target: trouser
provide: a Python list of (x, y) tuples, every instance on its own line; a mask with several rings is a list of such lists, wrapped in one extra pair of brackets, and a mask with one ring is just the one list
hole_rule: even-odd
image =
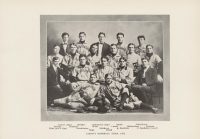
[(53, 86), (47, 87), (47, 105), (51, 105), (49, 104), (53, 103), (53, 101), (54, 99), (61, 98), (65, 96), (62, 89), (59, 85), (55, 85), (57, 86)]
[(153, 104), (152, 99), (152, 90), (149, 86), (145, 86), (137, 85), (137, 87), (134, 87), (133, 85), (132, 90), (133, 94), (139, 98), (141, 100), (142, 100), (143, 103), (152, 104)]

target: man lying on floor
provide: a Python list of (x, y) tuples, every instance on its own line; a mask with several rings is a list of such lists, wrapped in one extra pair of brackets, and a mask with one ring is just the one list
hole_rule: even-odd
[(90, 76), (90, 80), (88, 82), (86, 81), (80, 81), (72, 83), (71, 84), (72, 93), (68, 96), (63, 98), (55, 99), (54, 101), (54, 105), (61, 106), (72, 109), (76, 109), (79, 112), (83, 112), (83, 110), (89, 111), (100, 112), (107, 112), (110, 108), (110, 103), (107, 98), (99, 92), (100, 84), (96, 82), (97, 80), (97, 78), (95, 74), (91, 74)]
[(134, 96), (131, 92), (129, 96), (129, 91), (125, 84), (119, 83), (115, 81), (112, 80), (112, 74), (106, 74), (105, 77), (105, 81), (106, 81), (104, 85), (100, 86), (100, 84), (96, 82), (97, 79), (95, 74), (91, 74), (89, 82), (85, 82), (81, 81), (80, 82), (72, 83), (71, 85), (73, 92), (68, 96), (63, 98), (57, 99), (54, 100), (54, 105), (61, 106), (72, 109), (75, 109), (77, 113), (78, 112), (90, 111), (103, 113), (108, 112), (111, 110), (111, 106), (113, 108), (117, 108), (118, 111), (121, 111), (123, 109), (131, 110), (135, 108), (146, 108), (154, 112), (154, 114), (157, 110), (157, 109), (150, 105), (143, 103), (135, 96)]

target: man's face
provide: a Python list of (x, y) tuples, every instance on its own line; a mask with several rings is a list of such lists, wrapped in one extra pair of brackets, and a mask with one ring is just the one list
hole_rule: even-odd
[(78, 60), (80, 60), (80, 65), (84, 66), (85, 64), (86, 66), (86, 57), (82, 57)]
[(117, 35), (117, 39), (119, 43), (122, 43), (124, 39), (123, 35)]
[(142, 62), (143, 67), (145, 68), (149, 66), (149, 61), (148, 63), (147, 59), (143, 59)]
[(145, 39), (142, 37), (140, 38), (139, 39), (139, 44), (144, 44), (145, 43)]
[(146, 48), (146, 52), (149, 53), (153, 53), (153, 48), (150, 46), (149, 46)]
[(91, 49), (91, 51), (94, 55), (97, 51), (97, 45), (93, 45)]
[(117, 54), (117, 49), (116, 45), (114, 45), (110, 47), (110, 50), (112, 54)]
[(104, 43), (105, 39), (105, 38), (104, 34), (100, 34), (99, 37), (99, 39), (100, 43)]
[(97, 80), (96, 76), (95, 75), (91, 75), (90, 80), (91, 83), (95, 83)]
[(59, 67), (59, 60), (55, 60), (57, 61), (53, 61), (53, 65), (57, 67)]
[(74, 54), (76, 53), (77, 47), (75, 45), (71, 45), (71, 49), (70, 47), (71, 51), (71, 53)]
[(129, 53), (134, 53), (135, 51), (135, 46), (133, 45), (129, 45), (128, 49)]
[(126, 61), (124, 59), (120, 59), (119, 64), (120, 67), (125, 67), (126, 65)]
[(67, 43), (69, 39), (69, 36), (68, 35), (64, 35), (62, 39), (64, 40), (62, 41)]
[(53, 50), (54, 55), (55, 54), (58, 54), (60, 50), (60, 47), (59, 46), (55, 46)]
[(106, 83), (108, 84), (112, 83), (112, 78), (109, 74), (105, 80)]
[(102, 66), (104, 67), (107, 66), (108, 63), (107, 59), (103, 58), (101, 62), (102, 62)]
[(81, 33), (79, 36), (80, 41), (85, 41), (86, 37), (85, 34)]

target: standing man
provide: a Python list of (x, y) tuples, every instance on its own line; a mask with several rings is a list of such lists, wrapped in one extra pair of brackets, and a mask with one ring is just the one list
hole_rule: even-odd
[(88, 56), (89, 52), (89, 47), (87, 43), (86, 42), (86, 33), (84, 32), (80, 32), (79, 35), (79, 42), (77, 44), (77, 51), (80, 55), (84, 55)]
[(62, 37), (62, 41), (63, 41), (60, 46), (60, 54), (63, 56), (68, 55), (66, 54), (70, 53), (70, 46), (68, 42), (69, 38), (69, 34), (67, 32), (63, 32), (61, 36)]
[(48, 56), (47, 59), (47, 67), (50, 67), (51, 66), (53, 62), (53, 58), (56, 57), (60, 58), (59, 59), (59, 63), (61, 63), (63, 60), (63, 56), (59, 54), (60, 50), (60, 47), (56, 45), (56, 46), (53, 47), (53, 54)]
[(126, 56), (127, 50), (127, 46), (128, 45), (124, 44), (124, 33), (120, 32), (119, 33), (118, 32), (116, 36), (117, 38), (117, 42), (118, 40), (117, 44), (116, 44), (119, 51), (119, 54), (122, 56)]
[(136, 46), (135, 52), (136, 50), (136, 54), (140, 55), (142, 58), (145, 56), (146, 52), (146, 47), (145, 36), (143, 35), (139, 35), (137, 38), (139, 44), (137, 48)]
[(99, 42), (95, 43), (94, 44), (98, 46), (98, 54), (100, 57), (108, 55), (109, 51), (109, 49), (110, 45), (105, 42), (105, 40), (106, 36), (104, 32), (101, 32), (98, 34)]

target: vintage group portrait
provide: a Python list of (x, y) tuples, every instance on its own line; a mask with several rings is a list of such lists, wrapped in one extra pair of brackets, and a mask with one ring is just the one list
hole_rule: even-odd
[(41, 120), (44, 121), (166, 121), (170, 120), (170, 28), (170, 15), (40, 15), (40, 40), (41, 92)]

